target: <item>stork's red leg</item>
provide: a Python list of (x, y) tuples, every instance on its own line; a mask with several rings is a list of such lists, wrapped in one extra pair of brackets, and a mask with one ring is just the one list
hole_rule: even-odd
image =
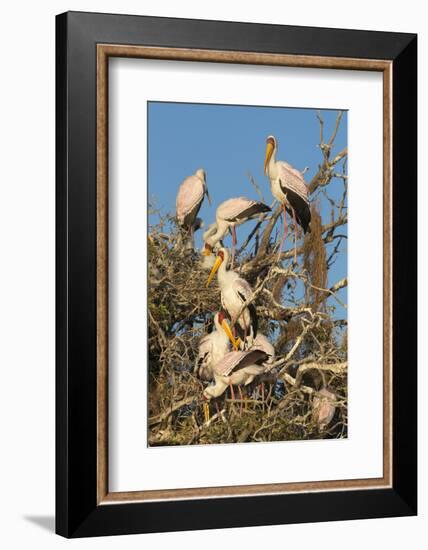
[(241, 400), (240, 407), (240, 416), (242, 416), (243, 404), (244, 398), (242, 390), (241, 385), (238, 385), (238, 389), (240, 397), (240, 402)]
[(234, 265), (235, 252), (237, 241), (236, 233), (236, 229), (234, 225), (233, 224), (231, 228), (232, 240), (232, 245), (231, 264), (231, 269), (233, 269)]
[(235, 396), (232, 383), (230, 383), (230, 386), (231, 398), (234, 402), (235, 399)]

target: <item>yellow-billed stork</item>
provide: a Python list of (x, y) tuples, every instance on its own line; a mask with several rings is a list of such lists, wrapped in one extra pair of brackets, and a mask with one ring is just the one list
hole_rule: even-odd
[[(245, 350), (249, 351), (260, 350), (266, 353), (267, 359), (263, 364), (265, 368), (263, 374), (271, 373), (276, 356), (275, 348), (267, 337), (259, 331), (250, 346), (242, 333), (242, 329), (238, 328), (238, 336), (235, 340), (235, 347), (237, 347), (241, 350)], [(265, 390), (264, 384), (265, 380), (262, 378), (259, 382), (259, 392), (261, 393), (262, 399), (264, 402)]]
[(244, 337), (250, 346), (257, 334), (257, 319), (256, 310), (254, 304), (250, 304), (241, 311), (243, 304), (252, 298), (253, 291), (249, 283), (235, 272), (231, 269), (227, 270), (227, 266), (229, 259), (229, 251), (225, 248), (219, 248), (216, 259), (208, 278), (206, 285), (208, 287), (218, 271), (218, 281), (221, 293), (221, 301), (222, 307), (228, 314), (234, 323), (238, 323), (244, 333)]
[(203, 237), (205, 244), (203, 254), (208, 255), (212, 254), (214, 247), (224, 238), (229, 230), (232, 236), (232, 266), (233, 268), (236, 245), (237, 244), (236, 231), (236, 226), (245, 223), (245, 222), (271, 210), (270, 207), (262, 202), (242, 197), (228, 199), (219, 205), (216, 211), (216, 223), (212, 224)]
[(224, 393), (228, 386), (238, 385), (239, 389), (241, 385), (247, 385), (251, 383), (257, 375), (262, 374), (266, 368), (264, 364), (267, 360), (267, 355), (263, 350), (258, 350), (237, 351), (229, 352), (217, 363), (213, 366), (214, 378), (215, 384), (206, 387), (203, 394), (206, 400), (218, 397)]
[(317, 424), (320, 432), (325, 430), (331, 422), (335, 414), (337, 402), (335, 394), (324, 387), (315, 394), (312, 405), (313, 406), (312, 417), (313, 421)]
[(310, 231), (311, 214), (307, 187), (302, 173), (284, 161), (276, 161), (276, 155), (278, 147), (276, 138), (271, 135), (266, 138), (266, 151), (264, 165), (264, 173), (269, 176), (271, 191), (274, 197), (282, 204), (284, 221), (284, 234), (281, 242), (280, 253), (287, 234), (287, 224), (286, 213), (288, 212), (293, 218), (295, 235), (294, 258), (295, 262), (297, 261), (296, 242), (297, 229), (296, 224), (300, 225), (305, 233)]
[(210, 333), (202, 337), (199, 343), (198, 355), (195, 365), (194, 372), (197, 373), (202, 380), (212, 380), (213, 376), (213, 366), (223, 358), (226, 353), (230, 351), (230, 343), (232, 343), (233, 347), (237, 348), (238, 344), (233, 335), (227, 320), (225, 311), (221, 310), (214, 315), (214, 330)]
[(176, 198), (176, 215), (178, 224), (190, 233), (192, 239), (198, 212), (206, 195), (210, 204), (211, 202), (206, 182), (206, 172), (202, 169), (198, 169), (194, 174), (184, 179), (179, 188)]

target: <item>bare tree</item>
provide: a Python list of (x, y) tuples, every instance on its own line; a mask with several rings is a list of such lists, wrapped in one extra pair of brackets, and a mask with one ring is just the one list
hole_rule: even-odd
[[(281, 237), (279, 229), (281, 206), (276, 204), (271, 213), (262, 215), (238, 248), (236, 269), (255, 289), (249, 303), (255, 304), (261, 331), (268, 335), (276, 350), (276, 361), (266, 383), (266, 392), (261, 392), (258, 384), (251, 385), (244, 400), (231, 400), (227, 393), (210, 405), (212, 416), (207, 422), (202, 413), (202, 396), (204, 384), (193, 372), (200, 338), (211, 328), (212, 316), (219, 308), (219, 290), (216, 284), (206, 290), (207, 271), (203, 268), (199, 253), (186, 245), (186, 240), (171, 215), (159, 218), (159, 223), (150, 226), (148, 238), (149, 270), (148, 300), (149, 334), (149, 445), (167, 445), (331, 438), (347, 437), (347, 321), (336, 312), (347, 310), (339, 292), (347, 286), (347, 278), (331, 281), (332, 268), (341, 254), (346, 254), (347, 196), (347, 150), (335, 151), (335, 140), (343, 115), (339, 111), (331, 134), (325, 142), (323, 117), (318, 113), (320, 132), (319, 139), (320, 163), (314, 176), (308, 185), (311, 198), (311, 232), (304, 237), (298, 227), (297, 265), (294, 261), (294, 241), (279, 255)], [(250, 182), (261, 197), (258, 182), (249, 174)], [(324, 215), (328, 206), (329, 216)]]

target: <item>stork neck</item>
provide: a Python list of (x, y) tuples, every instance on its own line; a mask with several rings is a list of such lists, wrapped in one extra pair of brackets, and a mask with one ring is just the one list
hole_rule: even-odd
[(220, 284), (221, 284), (224, 279), (227, 272), (227, 270), (226, 266), (228, 262), (229, 258), (227, 257), (229, 256), (225, 257), (218, 270), (218, 280)]
[(275, 146), (272, 153), (270, 160), (270, 163), (273, 164), (277, 161), (276, 160), (277, 147)]
[(217, 232), (218, 228), (216, 223), (212, 223), (204, 233), (202, 239), (203, 237), (204, 242), (207, 242), (210, 237)]
[(216, 222), (215, 226), (206, 239), (206, 241), (210, 246), (214, 246), (223, 238), (227, 231), (227, 228), (223, 222), (223, 224), (218, 222)]
[(222, 332), (222, 328), (220, 323), (219, 321), (218, 314), (216, 314), (214, 318), (214, 322), (215, 326), (217, 332), (221, 333)]
[(276, 159), (277, 147), (275, 146), (274, 148), (271, 156), (268, 163), (268, 172), (270, 176), (275, 176), (276, 168)]

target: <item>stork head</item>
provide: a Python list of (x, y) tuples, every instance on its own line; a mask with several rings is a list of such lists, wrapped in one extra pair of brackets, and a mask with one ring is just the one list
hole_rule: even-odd
[(276, 138), (271, 135), (267, 137), (266, 142), (266, 151), (264, 165), (264, 170), (265, 176), (267, 173), (268, 165), (274, 151), (276, 150), (277, 146)]
[(204, 169), (200, 168), (195, 173), (196, 176), (200, 178), (203, 182), (206, 182), (206, 173)]
[(204, 186), (204, 192), (207, 197), (210, 207), (212, 203), (206, 182), (206, 173), (204, 169), (200, 168), (195, 173), (196, 176), (203, 182)]
[(213, 253), (213, 249), (212, 245), (211, 245), (207, 242), (205, 242), (204, 247), (202, 253), (203, 256), (209, 256)]
[(219, 324), (221, 325), (228, 317), (227, 313), (222, 309), (216, 314), (218, 319)]
[(207, 281), (206, 286), (208, 288), (210, 284), (216, 273), (225, 259), (226, 258), (227, 260), (227, 253), (226, 249), (222, 248), (220, 248), (217, 253), (216, 259), (214, 264), (212, 268)]

